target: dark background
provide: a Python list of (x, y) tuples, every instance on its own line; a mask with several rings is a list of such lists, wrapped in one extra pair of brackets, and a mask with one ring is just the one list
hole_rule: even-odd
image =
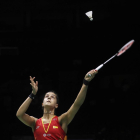
[[(36, 98), (32, 103), (27, 113), (38, 118), (42, 116), (42, 112), (41, 108), (42, 98), (46, 92), (53, 89), (59, 93), (60, 103), (57, 112), (57, 116), (68, 110), (71, 105), (74, 101), (81, 87), (83, 78), (88, 71), (98, 66), (112, 56), (126, 43), (132, 39), (136, 40), (133, 47), (121, 56), (114, 59), (107, 64), (99, 71), (94, 80), (91, 81), (88, 91), (86, 99), (73, 121), (69, 126), (68, 131), (68, 138), (91, 138), (95, 140), (139, 140), (140, 130), (139, 126), (140, 122), (139, 107), (139, 79), (140, 63), (139, 59), (140, 47), (139, 35), (140, 29), (140, 24), (139, 15), (140, 11), (138, 2), (134, 1), (120, 0), (76, 0), (78, 1), (70, 0), (49, 1), (41, 0), (28, 1), (8, 0), (4, 0), (0, 2), (0, 91), (2, 107), (1, 110), (1, 118), (2, 116), (1, 126), (3, 129), (3, 139), (24, 140), (23, 136), (33, 136), (31, 129), (20, 122), (16, 117), (16, 111), (25, 99), (27, 98), (31, 91), (29, 76), (35, 76), (39, 83), (39, 90)], [(93, 21), (89, 20), (85, 12), (93, 10)]]

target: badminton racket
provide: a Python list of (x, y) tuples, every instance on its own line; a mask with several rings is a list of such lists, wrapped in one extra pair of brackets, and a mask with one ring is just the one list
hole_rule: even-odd
[(119, 56), (123, 54), (125, 51), (126, 53), (126, 49), (127, 50), (133, 45), (134, 41), (135, 40), (132, 40), (130, 41), (123, 46), (118, 52), (106, 61), (97, 67), (95, 70), (97, 70), (101, 69), (104, 65), (117, 56)]

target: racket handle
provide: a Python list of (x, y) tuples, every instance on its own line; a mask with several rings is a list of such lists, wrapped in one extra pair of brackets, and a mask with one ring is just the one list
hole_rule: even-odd
[(102, 68), (103, 66), (103, 64), (99, 65), (95, 70), (98, 70)]

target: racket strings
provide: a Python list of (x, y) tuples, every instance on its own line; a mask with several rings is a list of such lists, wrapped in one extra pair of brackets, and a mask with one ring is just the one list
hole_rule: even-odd
[(122, 54), (131, 47), (134, 42), (134, 40), (132, 40), (130, 41), (121, 48), (118, 52), (119, 53), (117, 53), (110, 58), (102, 64), (97, 67), (96, 70), (97, 70), (101, 69), (104, 65), (105, 64), (115, 57), (118, 56), (120, 56)]
[(122, 54), (131, 47), (134, 42), (134, 40), (132, 40), (129, 42), (119, 50), (117, 56), (120, 56)]

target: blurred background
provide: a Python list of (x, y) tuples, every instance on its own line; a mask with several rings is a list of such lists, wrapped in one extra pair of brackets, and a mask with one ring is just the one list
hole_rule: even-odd
[[(74, 101), (81, 87), (84, 76), (90, 70), (95, 68), (112, 56), (126, 43), (132, 39), (135, 40), (134, 46), (121, 56), (114, 59), (105, 65), (91, 82), (88, 91), (86, 99), (84, 103), (68, 128), (67, 139), (100, 140), (140, 140), (139, 101), (139, 94), (140, 62), (139, 58), (140, 50), (140, 42), (139, 38), (140, 26), (139, 14), (140, 12), (137, 1), (117, 0), (63, 0), (56, 1), (56, 0), (49, 1), (41, 0), (28, 1), (8, 0), (0, 0), (0, 84), (2, 128), (2, 134), (1, 139), (24, 140), (33, 140), (33, 135), (31, 129), (20, 122), (16, 117), (16, 112), (19, 107), (31, 92), (29, 76), (35, 76), (39, 84), (39, 90), (36, 98), (32, 103), (27, 112), (28, 114), (39, 118), (43, 116), (41, 107), (42, 99), (45, 93), (50, 90), (55, 90), (59, 93), (60, 103), (57, 112), (57, 116), (67, 111)], [(88, 20), (90, 19), (84, 14), (90, 10), (93, 11), (93, 21)]]

